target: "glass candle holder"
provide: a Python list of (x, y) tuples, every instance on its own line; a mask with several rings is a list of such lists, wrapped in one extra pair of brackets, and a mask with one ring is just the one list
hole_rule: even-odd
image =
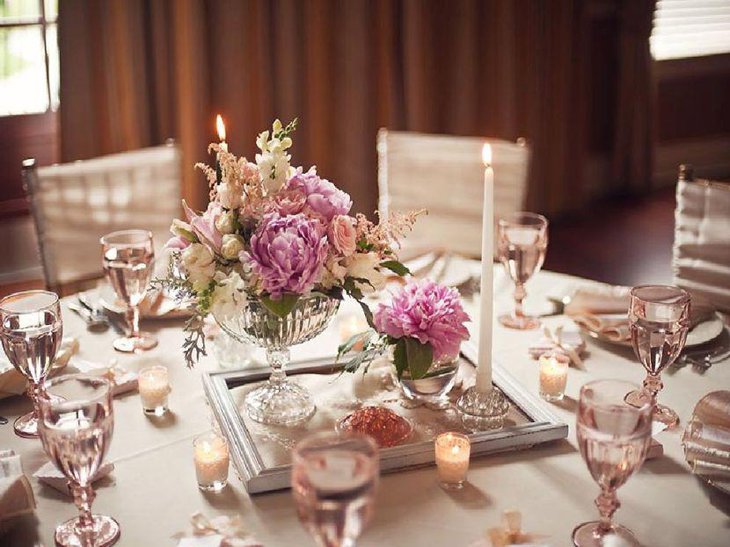
[[(367, 331), (369, 327), (366, 321), (359, 315), (352, 313), (338, 318), (338, 326), (340, 343), (343, 344), (356, 335)], [(358, 341), (353, 347), (353, 351), (361, 351), (363, 348), (363, 341)]]
[(229, 450), (227, 440), (213, 432), (209, 432), (195, 438), (193, 442), (194, 452), (194, 459), (197, 481), (200, 489), (206, 491), (221, 491), (227, 484), (229, 465)]
[(440, 485), (446, 489), (458, 489), (462, 488), (465, 481), (469, 465), (470, 453), (470, 440), (465, 434), (451, 432), (438, 435), (435, 441), (435, 455)]
[(550, 402), (561, 401), (564, 397), (565, 390), (567, 382), (567, 377), (570, 361), (569, 357), (561, 353), (553, 352), (549, 352), (540, 356), (539, 361), (539, 394), (545, 400)]
[(141, 369), (138, 374), (138, 388), (144, 413), (149, 415), (162, 416), (168, 411), (168, 396), (171, 390), (168, 377), (168, 371), (166, 367), (160, 365), (156, 365)]

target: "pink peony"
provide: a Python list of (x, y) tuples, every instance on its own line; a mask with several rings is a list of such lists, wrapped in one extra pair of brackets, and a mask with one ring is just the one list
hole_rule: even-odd
[(274, 201), (272, 205), (273, 211), (277, 212), (282, 216), (294, 215), (302, 212), (306, 202), (306, 197), (301, 191), (293, 190), (284, 190), (275, 194)]
[(380, 304), (374, 316), (374, 322), (378, 331), (397, 339), (404, 337), (416, 338), (422, 343), (430, 343), (433, 349), (434, 362), (458, 355), (462, 341), (470, 339), (464, 323), (471, 320), (462, 307), (458, 291), (453, 288), (445, 287), (427, 279), (420, 281), (412, 281), (395, 294), (390, 305)]
[(306, 196), (306, 206), (313, 214), (321, 216), (327, 224), (337, 215), (346, 215), (352, 207), (352, 200), (348, 194), (340, 190), (331, 182), (318, 176), (316, 172), (316, 168), (312, 167), (307, 173), (302, 173), (301, 167), (288, 182), (288, 190), (298, 190)]
[(346, 215), (337, 215), (331, 220), (328, 230), (328, 237), (330, 242), (335, 248), (339, 252), (344, 256), (350, 256), (355, 252), (356, 246), (356, 230), (353, 224), (353, 219)]
[(220, 204), (214, 202), (210, 202), (206, 211), (201, 215), (196, 214), (183, 199), (183, 205), (186, 216), (193, 231), (200, 241), (214, 253), (219, 253), (222, 243), (222, 235), (216, 227), (216, 221), (224, 212)]
[(283, 217), (274, 212), (265, 216), (251, 238), (250, 245), (250, 257), (253, 270), (260, 278), (263, 289), (273, 297), (278, 298), (284, 293), (303, 294), (310, 290), (319, 281), (329, 248), (324, 226), (317, 219), (309, 219), (303, 214), (299, 214)]

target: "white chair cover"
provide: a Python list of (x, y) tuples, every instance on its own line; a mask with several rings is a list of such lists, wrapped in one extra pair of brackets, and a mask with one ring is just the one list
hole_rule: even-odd
[(483, 144), (487, 141), (491, 146), (495, 179), (494, 200), (495, 220), (502, 215), (523, 210), (527, 184), (527, 176), (530, 152), (522, 139), (517, 143), (500, 140), (391, 131), (380, 129), (377, 146), (379, 167), (379, 211), (382, 216), (393, 210), (404, 211), (421, 208), (428, 209), (428, 215), (419, 217), (413, 232), (407, 239), (408, 248), (444, 250), (471, 257), (481, 257), (481, 246), (484, 168), (481, 157)]
[(677, 204), (675, 214), (675, 235), (673, 251), (673, 269), (676, 284), (709, 299), (717, 309), (730, 312), (730, 184), (705, 180), (692, 180), (691, 169), (682, 165), (677, 188)]
[(169, 227), (172, 219), (179, 215), (181, 195), (181, 170), (179, 149), (173, 143), (160, 146), (61, 165), (36, 168), (34, 159), (24, 161), (24, 180), (37, 232), (42, 263), (47, 286), (58, 289), (65, 285), (103, 276), (99, 237), (112, 231), (137, 228), (152, 231), (157, 257), (170, 236)]

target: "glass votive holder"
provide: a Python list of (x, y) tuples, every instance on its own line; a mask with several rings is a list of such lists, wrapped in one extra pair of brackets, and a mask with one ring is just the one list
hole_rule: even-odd
[(564, 354), (556, 352), (547, 352), (539, 357), (539, 394), (545, 400), (551, 402), (561, 401), (564, 397), (570, 360), (569, 357)]
[(229, 465), (229, 451), (228, 444), (225, 438), (213, 432), (208, 432), (195, 438), (193, 442), (195, 470), (199, 489), (206, 491), (221, 491), (227, 484)]
[[(343, 344), (350, 340), (355, 335), (360, 334), (368, 330), (369, 326), (365, 320), (361, 315), (357, 315), (353, 313), (349, 313), (338, 318), (338, 326), (340, 343)], [(363, 341), (359, 341), (353, 346), (352, 350), (357, 352), (363, 349)]]
[(440, 485), (446, 489), (461, 489), (465, 481), (469, 465), (470, 453), (470, 439), (465, 435), (460, 433), (448, 432), (437, 436), (435, 442), (435, 457)]
[(168, 396), (171, 390), (168, 377), (168, 371), (166, 367), (159, 365), (154, 365), (140, 370), (138, 374), (138, 389), (144, 413), (149, 415), (162, 416), (168, 411)]

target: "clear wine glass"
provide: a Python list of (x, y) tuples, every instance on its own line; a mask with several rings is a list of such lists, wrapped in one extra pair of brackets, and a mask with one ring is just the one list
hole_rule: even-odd
[(45, 450), (59, 471), (65, 475), (80, 515), (63, 523), (56, 528), (55, 537), (56, 546), (68, 546), (103, 547), (113, 545), (120, 536), (120, 525), (112, 517), (90, 513), (95, 495), (91, 483), (107, 452), (111, 441), (114, 423), (111, 384), (106, 378), (77, 374), (58, 377), (47, 383), (45, 393), (39, 397), (39, 432)]
[(652, 407), (649, 401), (638, 407), (624, 402), (624, 396), (628, 388), (639, 387), (629, 382), (614, 380), (598, 380), (586, 384), (581, 388), (577, 416), (577, 436), (580, 452), (593, 478), (602, 490), (595, 502), (600, 514), (600, 520), (581, 524), (574, 529), (572, 537), (574, 545), (578, 547), (600, 547), (608, 536), (618, 536), (620, 544), (627, 547), (640, 545), (631, 531), (625, 527), (612, 522), (613, 513), (621, 506), (615, 493), (643, 463), (651, 440)]
[(37, 398), (50, 371), (60, 345), (63, 333), (62, 319), (58, 294), (40, 290), (34, 290), (12, 294), (0, 300), (0, 337), (5, 352), (10, 362), (28, 381), (28, 394), (33, 402), (34, 412), (18, 417), (14, 424), (15, 433), (19, 436), (29, 438), (38, 436), (37, 405)]
[(324, 432), (309, 436), (297, 444), (293, 453), (292, 491), (300, 521), (322, 547), (353, 547), (357, 539), (374, 512), (374, 501), (379, 475), (379, 458), (377, 445), (373, 439), (363, 434)]
[(548, 220), (543, 216), (538, 214), (526, 212), (518, 212), (500, 219), (498, 225), (498, 255), (508, 274), (515, 284), (515, 289), (514, 293), (515, 305), (513, 312), (499, 316), (500, 323), (506, 327), (523, 330), (534, 329), (540, 326), (539, 318), (524, 314), (522, 304), (526, 295), (525, 284), (534, 274), (540, 270), (544, 261), (548, 242)]
[(690, 295), (682, 289), (674, 286), (658, 285), (635, 286), (631, 291), (629, 314), (629, 321), (633, 348), (637, 357), (647, 372), (642, 389), (629, 393), (626, 398), (628, 403), (640, 405), (647, 401), (654, 405), (653, 419), (670, 427), (676, 426), (679, 422), (679, 418), (675, 411), (656, 402), (658, 392), (662, 389), (661, 372), (674, 362), (684, 348), (689, 327)]
[(128, 335), (114, 340), (113, 347), (120, 352), (139, 352), (154, 348), (158, 342), (154, 335), (139, 330), (139, 306), (146, 294), (153, 270), (154, 258), (154, 250), (151, 232), (144, 230), (126, 230), (110, 233), (101, 238), (104, 268), (106, 275), (118, 298), (127, 305), (126, 317), (130, 330)]

